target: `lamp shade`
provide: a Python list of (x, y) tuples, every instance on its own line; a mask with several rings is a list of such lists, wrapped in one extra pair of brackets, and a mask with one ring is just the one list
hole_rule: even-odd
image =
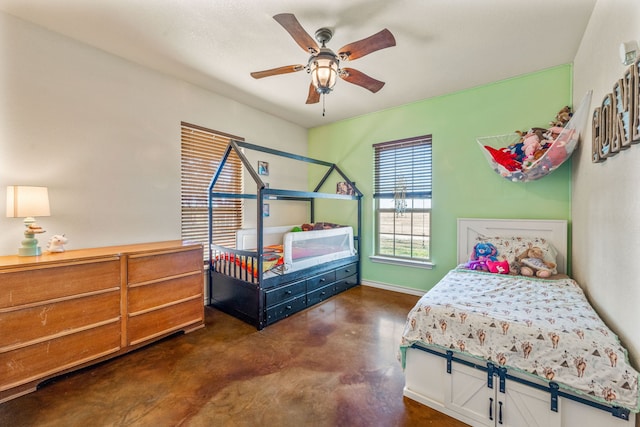
[(21, 186), (7, 186), (7, 200), (6, 217), (33, 217), (50, 216), (50, 211), (48, 193), (48, 187)]
[(323, 48), (317, 56), (311, 58), (309, 65), (312, 78), (312, 83), (319, 93), (326, 94), (330, 92), (336, 83), (338, 72), (338, 61), (336, 57), (332, 52), (325, 48)]

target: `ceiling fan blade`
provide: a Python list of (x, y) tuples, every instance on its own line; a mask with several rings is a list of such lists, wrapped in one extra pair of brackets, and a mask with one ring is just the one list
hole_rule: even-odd
[(320, 98), (320, 94), (313, 85), (314, 84), (310, 84), (309, 89), (307, 100), (306, 99), (306, 104), (314, 104), (319, 102)]
[(289, 13), (285, 13), (281, 14), (278, 14), (273, 17), (277, 22), (281, 24), (284, 28), (293, 38), (300, 47), (306, 52), (312, 54), (319, 52), (319, 47), (315, 40), (307, 33), (293, 14)]
[(353, 84), (358, 85), (374, 93), (378, 92), (385, 84), (384, 82), (375, 79), (359, 71), (352, 68), (343, 68), (340, 77), (344, 80), (348, 82)]
[(253, 78), (258, 79), (271, 76), (289, 73), (300, 71), (306, 68), (302, 65), (298, 64), (299, 65), (293, 65), (285, 66), (267, 70), (254, 72), (250, 73)]
[(387, 29), (384, 29), (379, 32), (369, 37), (349, 44), (343, 47), (337, 52), (341, 60), (354, 60), (381, 49), (397, 45), (395, 39), (391, 32)]

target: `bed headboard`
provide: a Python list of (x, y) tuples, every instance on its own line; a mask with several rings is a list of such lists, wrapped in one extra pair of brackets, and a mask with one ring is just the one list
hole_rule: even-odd
[(541, 220), (519, 219), (488, 219), (458, 218), (458, 264), (467, 262), (475, 244), (477, 235), (509, 237), (513, 236), (542, 237), (548, 240), (558, 252), (557, 261), (557, 268), (559, 273), (567, 273), (567, 253), (568, 247), (567, 220)]

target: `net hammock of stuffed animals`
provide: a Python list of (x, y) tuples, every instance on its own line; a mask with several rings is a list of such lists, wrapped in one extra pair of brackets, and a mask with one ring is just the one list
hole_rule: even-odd
[(558, 168), (571, 156), (579, 141), (580, 134), (584, 133), (591, 100), (591, 90), (583, 98), (576, 111), (572, 115), (567, 107), (560, 111), (548, 129), (534, 128), (525, 133), (516, 133), (476, 138), (488, 162), (497, 174), (513, 182), (526, 182), (539, 179), (549, 174)]

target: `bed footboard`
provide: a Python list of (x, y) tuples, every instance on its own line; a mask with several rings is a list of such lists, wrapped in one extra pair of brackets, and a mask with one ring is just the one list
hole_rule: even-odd
[(254, 251), (240, 250), (232, 249), (216, 245), (211, 245), (211, 261), (210, 268), (214, 271), (222, 275), (230, 277), (249, 283), (259, 284), (257, 275), (258, 267), (258, 253)]
[(407, 349), (406, 358), (404, 395), (410, 398), (471, 425), (484, 425), (493, 424), (492, 419), (500, 420), (503, 425), (566, 427), (593, 427), (606, 425), (613, 427), (632, 427), (635, 422), (635, 414), (626, 409), (607, 406), (595, 401), (560, 390), (555, 383), (533, 382), (492, 363), (485, 363), (476, 359), (460, 357), (452, 352), (430, 347), (414, 346)]

